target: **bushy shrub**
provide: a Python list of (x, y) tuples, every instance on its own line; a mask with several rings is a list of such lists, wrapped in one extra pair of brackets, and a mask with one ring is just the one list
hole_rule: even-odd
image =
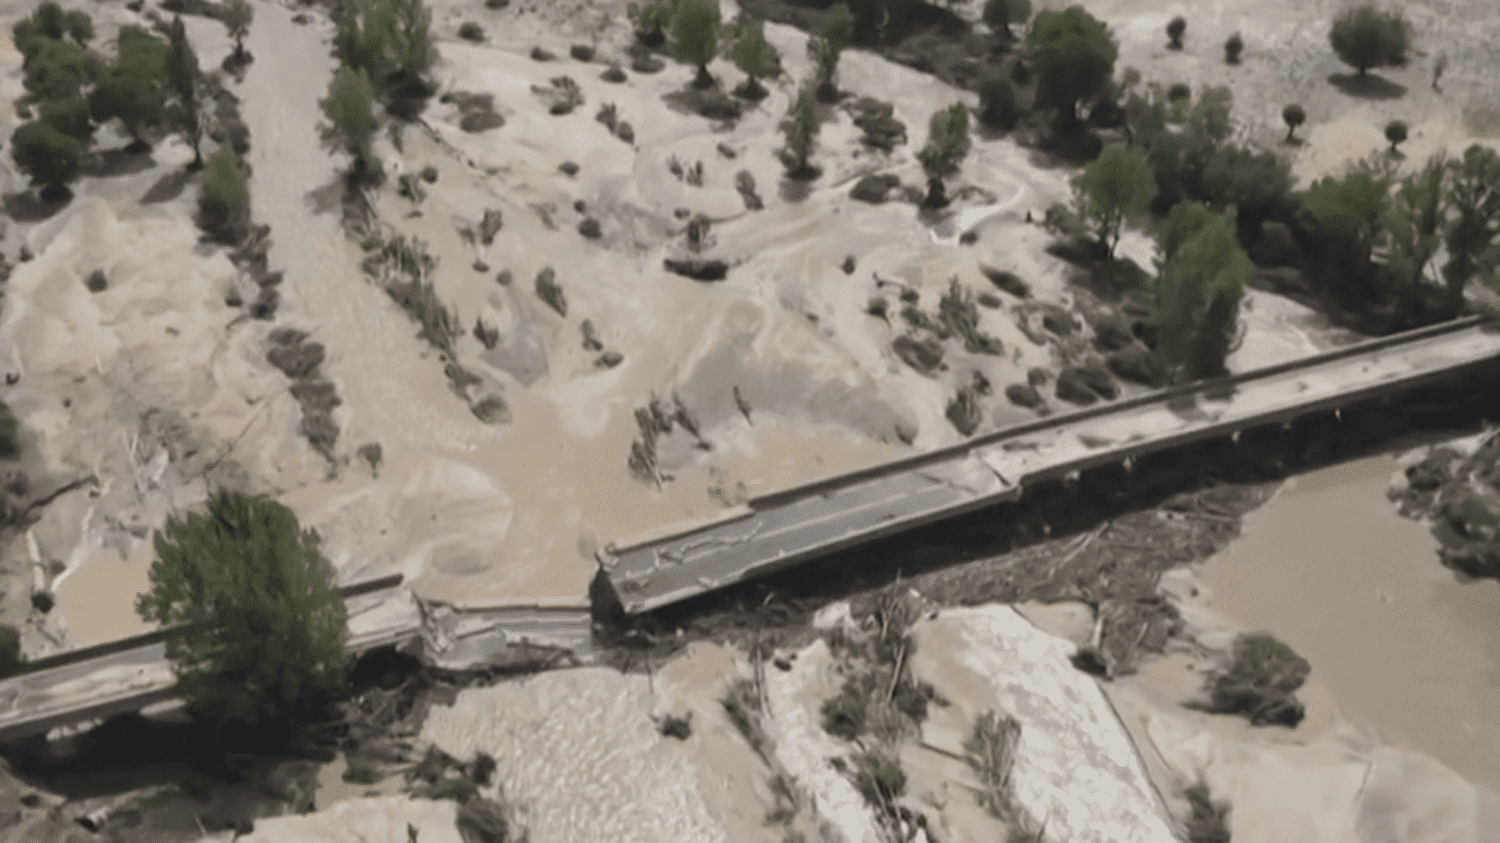
[(928, 144), (917, 155), (929, 182), (929, 191), (923, 205), (929, 207), (941, 207), (947, 203), (943, 188), (942, 179), (956, 173), (971, 147), (968, 126), (968, 110), (962, 103), (956, 103), (948, 108), (934, 113), (931, 118)]
[(779, 154), (780, 160), (786, 168), (789, 178), (805, 180), (816, 178), (820, 171), (809, 163), (819, 127), (811, 90), (804, 87), (792, 105), (788, 117), (780, 126), (786, 137), (786, 144)]
[(978, 88), (980, 103), (979, 119), (981, 123), (991, 128), (1007, 131), (1014, 129), (1022, 115), (1011, 80), (1004, 73), (994, 73), (982, 79)]
[(1063, 11), (1042, 11), (1034, 18), (1028, 37), (1029, 42), (1037, 49), (1034, 60), (1038, 81), (1038, 101), (1056, 110), (1060, 130), (1065, 132), (1078, 127), (1077, 105), (1081, 102), (1093, 102), (1108, 90), (1118, 50), (1104, 23), (1092, 17), (1081, 6), (1072, 6)]
[(1156, 187), (1145, 153), (1137, 147), (1117, 146), (1107, 148), (1072, 182), (1079, 218), (1085, 222), (1108, 258), (1112, 258), (1123, 224), (1129, 219), (1143, 214), (1156, 194)]
[(672, 18), (672, 45), (674, 54), (680, 61), (697, 66), (698, 71), (693, 83), (694, 87), (703, 88), (711, 87), (714, 81), (706, 66), (717, 54), (720, 11), (716, 0), (680, 0)]

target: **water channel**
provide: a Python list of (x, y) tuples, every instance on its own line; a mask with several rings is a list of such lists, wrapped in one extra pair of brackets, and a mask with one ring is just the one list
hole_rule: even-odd
[(1385, 496), (1392, 477), (1404, 467), (1389, 455), (1343, 463), (1288, 479), (1272, 500), (1245, 518), (1241, 537), (1205, 564), (1202, 573), (1215, 609), (1249, 629), (1269, 631), (1311, 662), (1313, 675), (1332, 691), (1344, 713), (1374, 727), (1385, 743), (1432, 756), (1475, 783), (1500, 791), (1500, 582), (1489, 580), (1462, 582), (1438, 561), (1436, 542), (1425, 525), (1401, 517)]

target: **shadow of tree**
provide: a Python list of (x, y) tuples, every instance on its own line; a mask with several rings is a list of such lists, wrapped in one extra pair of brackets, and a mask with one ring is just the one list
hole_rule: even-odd
[(151, 204), (171, 201), (179, 196), (189, 182), (193, 181), (197, 173), (186, 170), (174, 170), (160, 178), (142, 197), (139, 201), (143, 204)]
[(50, 201), (42, 199), (37, 193), (30, 190), (3, 195), (3, 205), (5, 214), (18, 222), (36, 222), (50, 218), (71, 203), (71, 198), (59, 201)]
[(135, 150), (129, 147), (115, 149), (103, 150), (93, 155), (86, 156), (80, 168), (80, 173), (85, 176), (100, 178), (137, 174), (156, 166), (149, 149)]
[(1408, 90), (1406, 87), (1376, 75), (1363, 76), (1335, 73), (1328, 76), (1328, 81), (1346, 95), (1363, 99), (1375, 100), (1396, 99), (1405, 96)]

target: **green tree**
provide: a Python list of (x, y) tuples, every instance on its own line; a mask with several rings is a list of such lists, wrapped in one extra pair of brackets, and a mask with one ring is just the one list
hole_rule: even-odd
[(57, 100), (80, 96), (101, 75), (102, 69), (98, 61), (84, 49), (72, 43), (33, 36), (28, 43), (31, 52), (24, 66), (23, 86), (38, 100)]
[(1010, 30), (1011, 23), (1023, 23), (1030, 17), (1032, 12), (1030, 0), (987, 0), (983, 8), (982, 19), (992, 32), (1006, 42), (1013, 40), (1013, 36)]
[(1201, 202), (1189, 201), (1174, 205), (1167, 217), (1156, 229), (1157, 246), (1163, 256), (1157, 265), (1158, 274), (1181, 246), (1220, 216), (1207, 205)]
[(366, 177), (369, 166), (370, 144), (377, 127), (376, 119), (373, 113), (373, 87), (364, 74), (346, 66), (339, 68), (330, 81), (328, 97), (320, 102), (324, 114), (332, 125), (332, 134), (353, 157), (352, 174), (358, 180)]
[(50, 1), (39, 5), (30, 16), (23, 18), (13, 26), (13, 42), (29, 64), (34, 51), (47, 40), (62, 41), (67, 29), (66, 15), (58, 4)]
[(1360, 77), (1364, 77), (1369, 67), (1398, 66), (1405, 64), (1410, 25), (1397, 13), (1380, 13), (1370, 6), (1363, 6), (1348, 11), (1334, 21), (1329, 37), (1332, 48), (1343, 62), (1356, 68)]
[(137, 597), (135, 609), (143, 620), (164, 626), (189, 624), (194, 631), (168, 642), (167, 653), (178, 679), (177, 691), (187, 702), (191, 714), (213, 724), (307, 724), (326, 718), (347, 693), (345, 605), (336, 586), (333, 568), (320, 554), (317, 533), (301, 529), (293, 512), (276, 502), (223, 491), (210, 500), (207, 514), (190, 513), (184, 518), (172, 518), (154, 540), (157, 557), (149, 570), (150, 590)]
[(652, 48), (660, 47), (665, 41), (666, 30), (670, 27), (672, 18), (681, 0), (654, 0), (643, 5), (633, 2), (627, 6), (627, 15), (634, 25), (635, 35), (640, 42)]
[(1305, 228), (1322, 242), (1316, 251), (1324, 258), (1324, 273), (1336, 301), (1347, 309), (1363, 312), (1371, 303), (1372, 251), (1382, 230), (1388, 207), (1389, 178), (1379, 174), (1355, 169), (1339, 180), (1329, 176), (1314, 183), (1300, 197), (1299, 219)]
[(961, 103), (956, 103), (947, 109), (934, 113), (930, 120), (928, 144), (916, 155), (928, 178), (929, 190), (924, 202), (924, 206), (933, 208), (942, 207), (948, 203), (942, 179), (957, 172), (971, 148), (968, 123), (968, 109)]
[(1296, 128), (1305, 122), (1306, 116), (1305, 110), (1299, 104), (1290, 104), (1285, 106), (1282, 112), (1283, 121), (1288, 125), (1288, 133), (1285, 142), (1292, 143), (1294, 139), (1294, 133)]
[(992, 128), (1008, 131), (1014, 129), (1020, 118), (1021, 112), (1011, 80), (1002, 72), (996, 72), (988, 75), (981, 80), (978, 86), (980, 102), (979, 121)]
[(1500, 156), (1493, 150), (1475, 144), (1467, 148), (1462, 158), (1448, 162), (1448, 187), (1447, 198), (1452, 208), (1452, 219), (1442, 236), (1449, 258), (1442, 268), (1442, 275), (1447, 285), (1450, 301), (1461, 303), (1464, 288), (1470, 280), (1480, 273), (1492, 271), (1500, 262), (1500, 250), (1496, 244), (1500, 237)]
[(1227, 146), (1216, 150), (1204, 165), (1201, 180), (1201, 196), (1216, 210), (1222, 211), (1235, 206), (1238, 231), (1243, 241), (1248, 242), (1258, 235), (1263, 221), (1284, 212), (1295, 212), (1289, 163), (1272, 153), (1255, 154), (1243, 148)]
[(378, 97), (419, 99), (431, 94), (432, 87), (427, 77), (436, 56), (431, 35), (431, 14), (419, 0), (352, 0), (349, 10), (341, 17), (334, 47), (341, 63), (357, 70), (364, 70)]
[(1437, 286), (1438, 280), (1428, 276), (1428, 269), (1442, 241), (1441, 229), (1446, 213), (1444, 198), (1444, 181), (1447, 170), (1445, 157), (1440, 154), (1430, 158), (1423, 169), (1404, 178), (1392, 195), (1384, 225), (1389, 248), (1384, 272), (1388, 285), (1397, 291), (1428, 285)]
[(697, 66), (698, 70), (693, 85), (698, 88), (709, 88), (715, 83), (706, 66), (716, 55), (720, 14), (717, 0), (682, 0), (672, 20), (672, 45), (674, 54), (680, 61)]
[(39, 110), (39, 119), (66, 135), (75, 138), (86, 151), (91, 142), (96, 128), (90, 116), (90, 110), (86, 100), (78, 96), (66, 99), (50, 101), (42, 103)]
[(230, 36), (235, 42), (235, 57), (242, 60), (246, 57), (243, 43), (253, 19), (253, 9), (246, 0), (234, 0), (225, 6), (220, 15), (220, 19), (224, 24)]
[(787, 118), (780, 127), (786, 136), (786, 145), (779, 155), (781, 161), (786, 168), (788, 177), (801, 180), (810, 180), (819, 176), (820, 170), (808, 162), (814, 148), (819, 127), (812, 91), (805, 85), (791, 107)]
[(198, 202), (198, 222), (201, 228), (215, 240), (228, 245), (237, 245), (248, 234), (250, 222), (248, 174), (242, 161), (231, 146), (225, 144), (209, 157), (206, 165)]
[(167, 92), (162, 74), (147, 57), (127, 51), (122, 41), (120, 58), (90, 93), (88, 102), (95, 118), (101, 122), (118, 117), (133, 140), (131, 151), (148, 151), (151, 145), (142, 137), (145, 132), (164, 126), (167, 122)]
[(68, 35), (80, 46), (86, 46), (89, 41), (93, 39), (95, 34), (91, 18), (87, 13), (80, 11), (68, 11), (64, 17), (64, 23)]
[(1239, 305), (1254, 270), (1250, 260), (1236, 240), (1229, 220), (1219, 214), (1203, 220), (1200, 207), (1178, 206), (1185, 210), (1173, 212), (1183, 218), (1178, 223), (1186, 232), (1193, 224), (1202, 226), (1173, 250), (1164, 264), (1157, 285), (1156, 305), (1153, 320), (1156, 330), (1156, 355), (1165, 364), (1173, 382), (1182, 383), (1226, 374), (1224, 362), (1233, 347), (1237, 335)]
[(1108, 91), (1118, 49), (1104, 24), (1091, 16), (1081, 6), (1073, 6), (1061, 12), (1046, 10), (1036, 14), (1028, 37), (1033, 49), (1035, 69), (1038, 77), (1038, 100), (1056, 110), (1061, 131), (1075, 130), (1080, 124), (1076, 109), (1080, 102), (1092, 102)]
[(183, 133), (194, 151), (194, 160), (188, 167), (195, 170), (202, 168), (201, 139), (204, 132), (199, 97), (201, 75), (197, 58), (187, 38), (184, 25), (179, 14), (175, 15), (169, 29), (168, 51), (165, 63), (167, 80), (176, 97), (176, 107), (172, 110), (173, 122)]
[(837, 66), (841, 52), (849, 45), (852, 31), (852, 17), (846, 4), (841, 3), (832, 7), (824, 18), (824, 23), (818, 34), (809, 38), (807, 44), (808, 55), (815, 61), (817, 82), (814, 95), (821, 102), (829, 103), (838, 101), (838, 91), (836, 83)]
[(1169, 48), (1175, 50), (1181, 50), (1183, 47), (1182, 40), (1187, 24), (1186, 20), (1181, 16), (1176, 16), (1170, 20), (1165, 30), (1169, 36)]
[(30, 177), (33, 186), (42, 186), (41, 198), (50, 202), (66, 201), (73, 195), (67, 185), (78, 177), (85, 148), (81, 142), (42, 120), (23, 124), (14, 133), (11, 140), (11, 153), (19, 169)]
[(763, 22), (742, 13), (730, 55), (737, 67), (749, 77), (745, 84), (735, 91), (750, 99), (761, 99), (768, 93), (757, 79), (772, 73), (776, 68), (778, 60), (777, 50), (764, 38)]
[(1390, 153), (1394, 155), (1398, 154), (1397, 145), (1407, 139), (1408, 126), (1403, 122), (1398, 120), (1393, 120), (1388, 123), (1384, 130), (1385, 137), (1391, 145), (1390, 149)]
[(1219, 144), (1229, 136), (1231, 126), (1230, 118), (1233, 100), (1232, 93), (1227, 86), (1212, 86), (1203, 89), (1200, 93), (1198, 101), (1189, 110), (1186, 122), (1189, 132)]
[(1072, 183), (1079, 218), (1084, 221), (1095, 236), (1107, 259), (1112, 259), (1124, 221), (1142, 215), (1157, 192), (1146, 154), (1139, 147), (1113, 146), (1105, 149)]

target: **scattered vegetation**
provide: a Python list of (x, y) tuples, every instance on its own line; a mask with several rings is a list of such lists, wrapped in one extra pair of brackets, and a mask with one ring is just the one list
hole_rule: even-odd
[(249, 57), (244, 48), (244, 41), (254, 17), (253, 8), (246, 0), (232, 0), (223, 7), (219, 14), (219, 18), (226, 28), (230, 36), (235, 42), (235, 49), (233, 55), (241, 62), (248, 61)]
[(223, 491), (210, 500), (207, 514), (190, 513), (184, 518), (172, 517), (155, 540), (156, 559), (149, 570), (150, 590), (136, 598), (135, 609), (145, 622), (162, 626), (192, 624), (193, 632), (167, 642), (167, 655), (174, 663), (178, 678), (177, 690), (195, 717), (220, 726), (260, 726), (271, 722), (287, 728), (326, 721), (347, 691), (345, 668), (345, 605), (337, 589), (333, 567), (320, 554), (317, 534), (300, 529), (295, 515), (280, 503)]
[(1410, 31), (1409, 24), (1396, 12), (1382, 14), (1369, 5), (1348, 10), (1334, 21), (1330, 34), (1330, 44), (1340, 60), (1356, 69), (1360, 77), (1364, 77), (1369, 67), (1404, 66)]
[(763, 758), (768, 758), (770, 747), (760, 720), (762, 713), (762, 704), (760, 692), (755, 682), (749, 679), (740, 679), (733, 682), (720, 702), (731, 722), (747, 741), (755, 752)]
[(1045, 827), (1039, 828), (1025, 808), (1016, 803), (1012, 777), (1021, 731), (1020, 723), (1010, 715), (987, 711), (977, 717), (973, 731), (964, 746), (970, 764), (986, 788), (980, 802), (992, 816), (1006, 824), (1009, 830), (1007, 841), (1040, 841)]

